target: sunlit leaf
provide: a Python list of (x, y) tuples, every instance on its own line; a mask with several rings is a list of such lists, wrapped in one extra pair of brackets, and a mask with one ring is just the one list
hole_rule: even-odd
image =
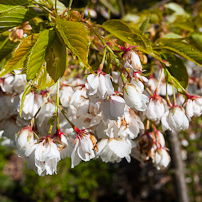
[(201, 52), (202, 50), (202, 34), (198, 33), (195, 33), (195, 32), (191, 34), (190, 39), (190, 43), (200, 50)]
[(60, 40), (56, 37), (52, 45), (49, 49), (46, 58), (47, 66), (47, 70), (49, 74), (55, 82), (61, 77), (62, 77), (65, 71), (66, 67), (66, 57), (67, 59), (66, 52), (66, 46), (60, 42)]
[[(129, 27), (127, 24), (120, 20), (109, 20), (102, 24), (102, 26), (103, 28), (112, 34), (116, 37), (129, 44), (132, 46), (138, 45), (137, 49), (141, 50), (141, 51), (150, 55), (164, 63), (158, 55), (153, 52), (152, 45), (150, 41), (144, 33), (133, 27)], [(166, 65), (169, 65), (167, 64), (169, 63), (165, 62)]]
[(89, 38), (88, 33), (86, 28), (82, 23), (78, 22), (69, 21), (65, 21), (59, 18), (56, 18), (56, 27), (59, 33), (59, 37), (62, 37), (63, 41), (72, 52), (74, 54), (75, 54), (84, 65), (87, 65), (88, 63), (87, 59), (89, 47)]
[(161, 38), (156, 41), (154, 49), (171, 50), (169, 51), (174, 52), (181, 56), (182, 56), (187, 59), (192, 61), (199, 65), (202, 65), (202, 52), (193, 46), (185, 42), (180, 39), (173, 39)]
[(44, 63), (41, 67), (39, 71), (36, 76), (36, 78), (31, 81), (33, 82), (31, 82), (33, 87), (37, 88), (38, 90), (42, 90), (47, 88), (53, 85), (54, 83), (53, 79), (48, 75), (47, 70), (46, 64)]
[(18, 6), (7, 5), (1, 4), (0, 5), (0, 12), (1, 14), (5, 12), (9, 12), (8, 11), (18, 7)]
[(145, 33), (149, 25), (150, 17), (149, 15), (144, 22), (143, 20), (143, 22), (140, 27), (140, 29), (139, 27), (140, 31), (143, 31), (141, 32)]
[(19, 6), (16, 6), (16, 7), (6, 12), (0, 13), (0, 32), (3, 32), (7, 30), (23, 23), (30, 20), (31, 19), (38, 15), (38, 14), (35, 10), (31, 8), (27, 9), (23, 7)]
[(0, 45), (0, 61), (6, 56), (10, 53), (11, 53), (13, 49), (17, 46), (18, 43), (16, 43), (12, 41), (11, 42), (8, 36)]
[(32, 47), (31, 52), (28, 58), (27, 67), (27, 72), (26, 70), (28, 80), (33, 79), (34, 79), (39, 70), (44, 62), (47, 47), (52, 44), (53, 41), (55, 36), (55, 31), (53, 30), (44, 30), (44, 31), (40, 33), (40, 35), (37, 40), (34, 46)]
[(128, 43), (132, 46), (138, 45), (138, 49), (148, 54), (153, 54), (153, 52), (150, 40), (140, 31), (133, 27), (129, 27), (127, 24), (120, 20), (109, 20), (105, 22), (102, 25), (103, 28), (112, 34), (116, 37), (127, 43)]
[(31, 0), (0, 0), (0, 4), (11, 5), (24, 5), (22, 6), (27, 5), (28, 5), (34, 2)]
[(178, 80), (182, 87), (186, 89), (189, 83), (189, 78), (186, 67), (183, 62), (180, 58), (173, 54), (163, 54), (164, 59), (168, 61), (169, 61), (170, 65), (169, 67), (165, 67), (170, 73), (170, 74)]
[(32, 47), (35, 43), (39, 35), (40, 34), (33, 34), (35, 35), (31, 35), (23, 40), (15, 49), (13, 52), (13, 54), (12, 58), (9, 59), (5, 65), (1, 70), (0, 73), (0, 77), (1, 77), (10, 72), (16, 69), (22, 69), (24, 66), (24, 62), (26, 59)]

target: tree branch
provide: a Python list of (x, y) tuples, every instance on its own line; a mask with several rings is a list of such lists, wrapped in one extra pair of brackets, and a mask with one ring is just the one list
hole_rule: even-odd
[(173, 133), (169, 131), (166, 132), (166, 133), (168, 137), (169, 147), (170, 149), (172, 166), (174, 170), (175, 188), (177, 196), (177, 201), (180, 202), (189, 202), (189, 200), (187, 188), (185, 178), (184, 168), (183, 161), (181, 155), (181, 151), (180, 144), (177, 133)]

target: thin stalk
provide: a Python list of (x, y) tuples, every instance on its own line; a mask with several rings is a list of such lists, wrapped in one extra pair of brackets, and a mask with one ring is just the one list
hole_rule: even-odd
[(67, 112), (60, 106), (58, 106), (61, 112), (65, 118), (69, 123), (73, 129), (75, 128), (74, 124), (67, 118), (66, 114)]
[(101, 64), (99, 66), (98, 70), (102, 71), (104, 65), (106, 54), (106, 52), (107, 48), (105, 46), (104, 51), (104, 52)]
[(161, 74), (156, 88), (154, 94), (158, 94), (159, 87), (163, 77), (163, 69), (161, 69)]
[(50, 135), (52, 131), (53, 125), (51, 125), (48, 132), (48, 135)]
[(55, 10), (57, 14), (57, 0), (55, 0)]
[(152, 92), (150, 91), (148, 87), (144, 86), (146, 87), (144, 87), (146, 91), (151, 95), (149, 96), (153, 96)]
[(55, 86), (55, 83), (52, 89), (51, 89), (46, 98), (38, 110), (34, 116), (34, 118), (36, 118), (38, 114), (46, 102), (49, 98)]
[(125, 16), (125, 12), (124, 5), (122, 0), (118, 0), (118, 2), (121, 14), (121, 17), (124, 17)]
[(69, 3), (68, 12), (68, 16), (70, 14), (71, 8), (73, 1), (74, 0), (70, 0)]
[(166, 100), (169, 107), (172, 107), (172, 105), (169, 98), (167, 91), (167, 82), (166, 84)]
[(60, 129), (59, 122), (59, 115), (58, 110), (59, 106), (58, 108), (59, 104), (59, 92), (60, 84), (58, 79), (57, 84), (57, 93), (56, 102), (56, 106), (55, 110), (57, 117), (57, 124), (56, 125), (58, 131)]
[(176, 97), (175, 93), (175, 89), (173, 85), (172, 88), (173, 86), (173, 104), (176, 105), (177, 105)]

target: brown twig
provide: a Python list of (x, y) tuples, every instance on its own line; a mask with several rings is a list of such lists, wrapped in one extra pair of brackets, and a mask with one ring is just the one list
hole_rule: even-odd
[(181, 153), (180, 143), (178, 138), (178, 134), (174, 132), (174, 133), (167, 131), (166, 133), (168, 137), (170, 151), (171, 157), (172, 166), (174, 170), (175, 188), (177, 196), (177, 201), (180, 202), (189, 202), (188, 192), (187, 189), (185, 177), (184, 167), (182, 158)]

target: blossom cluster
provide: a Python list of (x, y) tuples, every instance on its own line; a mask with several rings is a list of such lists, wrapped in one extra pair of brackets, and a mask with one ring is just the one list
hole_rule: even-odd
[[(52, 174), (57, 173), (57, 165), (60, 160), (67, 157), (71, 158), (71, 167), (73, 168), (78, 165), (81, 161), (88, 161), (94, 158), (100, 158), (105, 162), (120, 162), (124, 157), (129, 163), (131, 160), (131, 156), (142, 162), (152, 162), (157, 169), (169, 166), (170, 158), (165, 142), (163, 131), (169, 130), (177, 133), (182, 130), (187, 130), (189, 126), (189, 122), (193, 116), (197, 117), (201, 115), (202, 111), (202, 97), (191, 95), (187, 92), (184, 96), (180, 95), (176, 97), (176, 93), (170, 85), (166, 83), (162, 68), (158, 68), (156, 75), (152, 75), (148, 78), (144, 77), (141, 63), (138, 55), (135, 51), (127, 50), (123, 57), (123, 68), (119, 71), (113, 71), (111, 75), (104, 72), (100, 69), (88, 75), (85, 80), (81, 78), (66, 80), (60, 79), (59, 92), (56, 87), (35, 92), (34, 89), (23, 98), (23, 91), (27, 82), (26, 75), (16, 71), (7, 75), (0, 79), (1, 96), (0, 99), (0, 128), (3, 139), (2, 144), (17, 147), (17, 154), (28, 161), (28, 166), (36, 171), (39, 175)], [(174, 99), (172, 104), (168, 97), (165, 99), (166, 94)], [(58, 95), (60, 103), (55, 102)], [(18, 115), (21, 110), (22, 112), (21, 116)]]

